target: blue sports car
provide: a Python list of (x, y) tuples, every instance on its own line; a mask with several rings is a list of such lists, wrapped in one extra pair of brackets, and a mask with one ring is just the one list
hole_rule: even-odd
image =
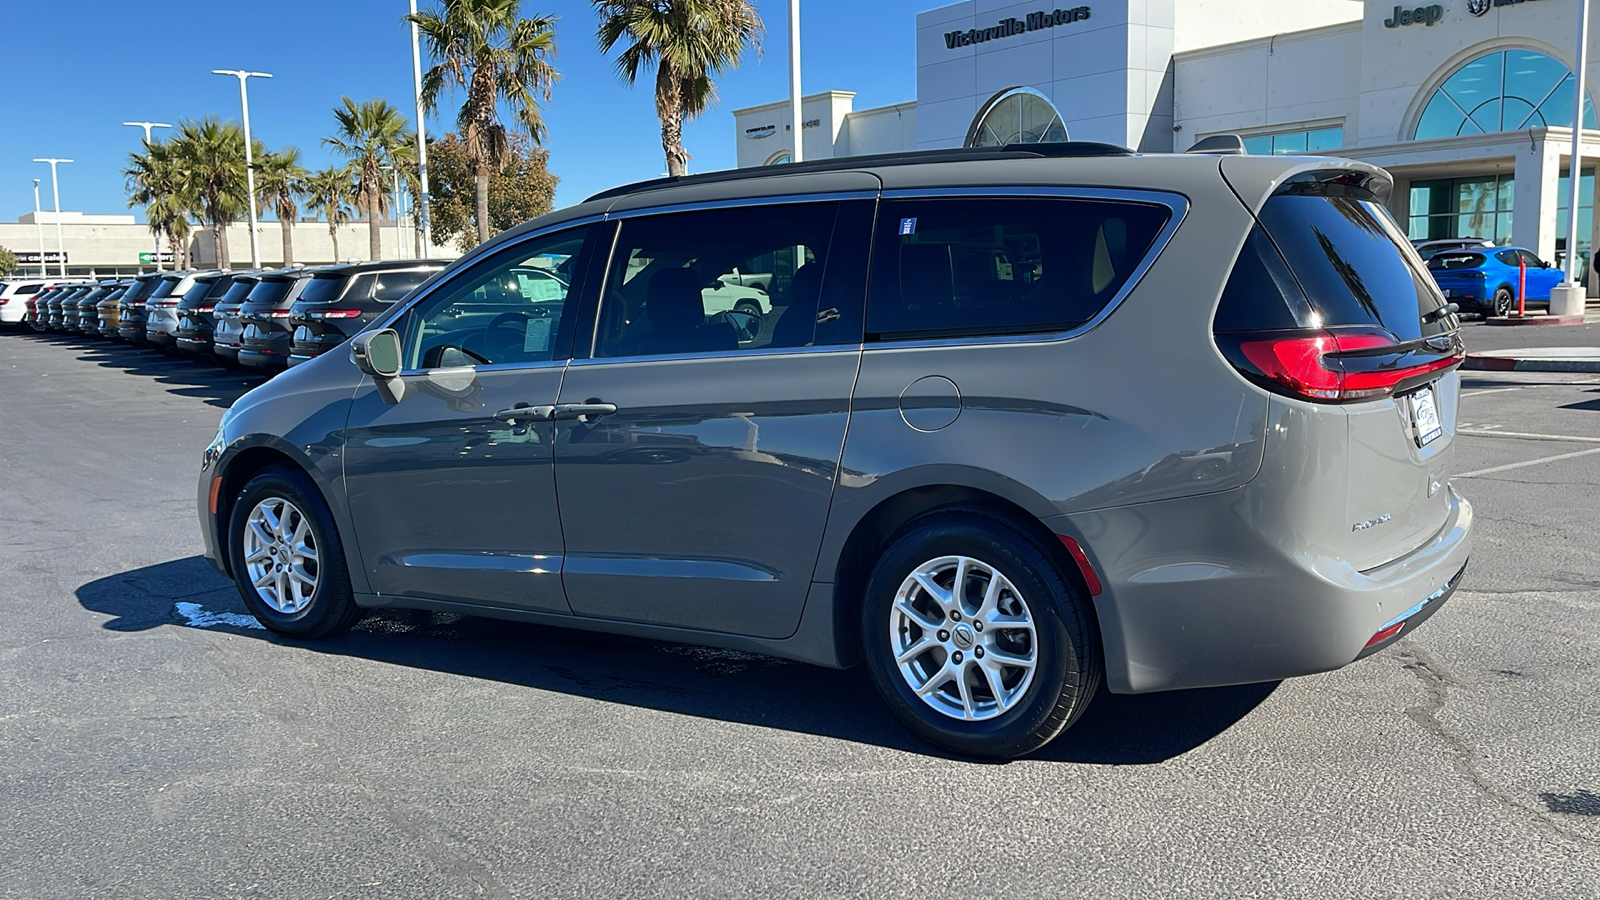
[(1515, 247), (1502, 247), (1443, 252), (1427, 260), (1428, 269), (1448, 300), (1456, 302), (1463, 311), (1476, 310), (1488, 315), (1503, 316), (1516, 307), (1519, 278), (1519, 260), (1526, 263), (1526, 304), (1548, 305), (1552, 287), (1562, 281), (1563, 271), (1540, 259), (1529, 250)]

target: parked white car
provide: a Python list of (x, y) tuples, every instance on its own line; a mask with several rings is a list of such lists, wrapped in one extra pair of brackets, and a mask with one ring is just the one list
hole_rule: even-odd
[(63, 282), (63, 279), (14, 278), (0, 281), (0, 323), (9, 324), (21, 323), (25, 315), (28, 298), (46, 287)]

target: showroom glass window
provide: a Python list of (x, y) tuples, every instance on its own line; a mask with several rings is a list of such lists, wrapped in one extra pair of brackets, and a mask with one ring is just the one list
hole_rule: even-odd
[(1014, 88), (998, 93), (980, 112), (969, 131), (966, 143), (967, 147), (998, 146), (1023, 143), (1062, 142), (1069, 140), (1067, 129), (1059, 112), (1049, 99), (1039, 92), (1029, 88)]
[[(1451, 74), (1427, 102), (1413, 137), (1420, 140), (1511, 131), (1550, 126), (1571, 127), (1576, 79), (1564, 63), (1532, 50), (1516, 49), (1491, 52), (1472, 60)], [(1596, 128), (1596, 120), (1591, 101), (1584, 99), (1584, 128)]]
[(1343, 126), (1332, 127), (1273, 134), (1247, 136), (1242, 139), (1247, 154), (1254, 155), (1316, 155), (1329, 153), (1343, 146)]
[(865, 327), (869, 341), (1055, 332), (1081, 325), (1106, 307), (1144, 259), (1171, 214), (1166, 207), (1123, 201), (1021, 198), (943, 198), (887, 201), (880, 206)]

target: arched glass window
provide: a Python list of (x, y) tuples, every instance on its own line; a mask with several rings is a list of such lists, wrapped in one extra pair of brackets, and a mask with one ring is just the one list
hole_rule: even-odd
[[(1430, 99), (1419, 120), (1414, 137), (1418, 140), (1509, 131), (1548, 126), (1571, 127), (1575, 80), (1570, 70), (1562, 63), (1539, 52), (1520, 48), (1489, 53), (1470, 61), (1451, 74)], [(1584, 99), (1584, 128), (1595, 128), (1595, 114), (1591, 101)]]
[(776, 165), (789, 163), (791, 160), (791, 152), (786, 149), (775, 153), (764, 162), (763, 165)]
[(975, 118), (967, 136), (965, 146), (972, 147), (1005, 145), (1018, 143), (1064, 142), (1070, 139), (1062, 118), (1050, 100), (1036, 90), (1024, 87), (1016, 87), (1001, 91), (988, 101)]

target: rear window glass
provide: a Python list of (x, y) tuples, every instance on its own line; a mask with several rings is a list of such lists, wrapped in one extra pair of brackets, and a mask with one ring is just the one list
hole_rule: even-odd
[(209, 282), (209, 287), (204, 299), (214, 301), (226, 295), (233, 285), (232, 279), (228, 276), (224, 275)]
[(1257, 225), (1252, 229), (1233, 267), (1214, 320), (1214, 329), (1219, 332), (1288, 329), (1311, 326), (1309, 305), (1283, 258), (1261, 227)]
[(1476, 268), (1484, 264), (1486, 260), (1485, 255), (1473, 253), (1445, 252), (1435, 256), (1428, 262), (1428, 268), (1441, 270), (1454, 269), (1467, 269)]
[(238, 304), (243, 302), (257, 283), (257, 279), (235, 279), (217, 304)]
[(1336, 326), (1371, 326), (1386, 329), (1404, 342), (1451, 329), (1448, 315), (1424, 326), (1421, 316), (1444, 305), (1443, 296), (1384, 207), (1375, 200), (1308, 194), (1282, 194), (1271, 197), (1263, 207), (1259, 218), (1296, 276), (1311, 305), (1324, 324)]
[(158, 286), (163, 279), (152, 278), (136, 282), (124, 298), (130, 302), (138, 302), (147, 298)]
[(960, 199), (885, 201), (879, 215), (866, 324), (869, 339), (884, 340), (930, 337), (1050, 332), (1075, 327), (1094, 317), (1114, 298), (1146, 256), (1171, 213), (1164, 207), (1123, 202), (1064, 199)]
[(182, 280), (181, 276), (177, 277), (173, 277), (163, 278), (159, 280), (159, 285), (152, 293), (148, 295), (147, 299), (162, 299), (170, 296), (175, 286)]
[(180, 302), (190, 304), (200, 302), (215, 284), (215, 280), (201, 280), (197, 279), (183, 295)]
[[(371, 296), (380, 302), (391, 303), (405, 297), (433, 275), (435, 271), (402, 271), (380, 273), (376, 274)], [(367, 292), (363, 291), (359, 296), (365, 296)]]
[(303, 290), (299, 300), (308, 303), (320, 303), (329, 302), (338, 299), (348, 279), (344, 274), (314, 276)]
[(249, 292), (246, 301), (251, 304), (269, 306), (278, 304), (287, 297), (294, 283), (292, 279), (262, 279)]

